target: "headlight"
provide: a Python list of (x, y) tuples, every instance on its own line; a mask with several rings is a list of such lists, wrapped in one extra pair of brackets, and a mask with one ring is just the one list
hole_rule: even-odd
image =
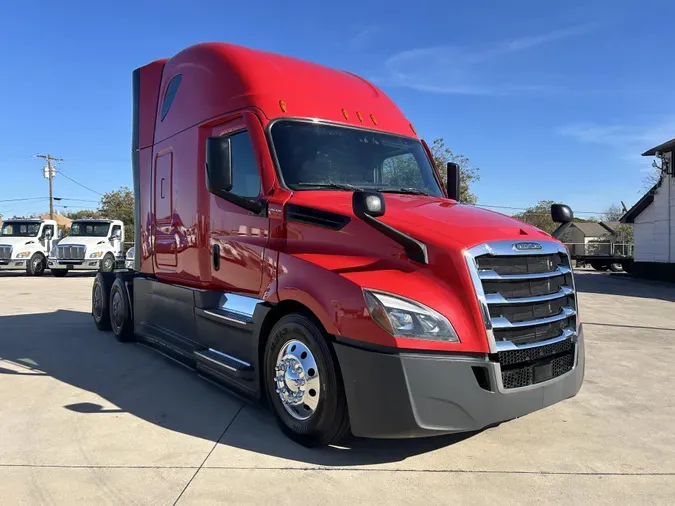
[(364, 294), (367, 306), (373, 320), (395, 337), (401, 337), (454, 342), (459, 342), (459, 338), (448, 319), (433, 309), (411, 300), (401, 297), (379, 292), (364, 290)]
[(26, 258), (30, 256), (30, 252), (20, 252), (22, 253), (18, 253), (16, 257), (19, 258)]
[(99, 251), (100, 252), (95, 252), (91, 254), (90, 254), (89, 258), (100, 258), (103, 254), (103, 252)]

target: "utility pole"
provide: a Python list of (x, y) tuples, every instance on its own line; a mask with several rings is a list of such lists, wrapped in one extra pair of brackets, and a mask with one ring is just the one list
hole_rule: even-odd
[(53, 189), (52, 180), (55, 175), (56, 171), (55, 167), (52, 164), (52, 162), (60, 162), (64, 160), (62, 159), (53, 157), (49, 154), (37, 154), (36, 157), (41, 158), (47, 161), (47, 166), (43, 168), (43, 173), (45, 178), (49, 179), (49, 199), (50, 215), (50, 219), (54, 220), (53, 199)]

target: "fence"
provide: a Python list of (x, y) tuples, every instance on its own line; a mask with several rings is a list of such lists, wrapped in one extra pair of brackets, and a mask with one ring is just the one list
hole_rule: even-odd
[(620, 256), (629, 257), (633, 255), (634, 249), (634, 243), (619, 243), (608, 241), (591, 241), (587, 243), (564, 243), (572, 256)]

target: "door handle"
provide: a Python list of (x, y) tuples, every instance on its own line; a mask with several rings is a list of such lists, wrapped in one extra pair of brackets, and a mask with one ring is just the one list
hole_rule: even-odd
[(220, 267), (220, 247), (218, 244), (214, 244), (212, 248), (212, 257), (213, 267), (215, 271), (218, 271)]

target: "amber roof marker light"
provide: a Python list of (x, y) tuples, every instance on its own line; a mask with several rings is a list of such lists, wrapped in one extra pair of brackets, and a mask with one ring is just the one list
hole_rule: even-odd
[(347, 111), (345, 110), (347, 109), (343, 109), (341, 110), (343, 117), (346, 119), (344, 120), (348, 120), (349, 116)]
[(281, 111), (285, 113), (287, 111), (287, 107), (285, 102), (282, 98), (280, 101), (279, 99), (279, 106), (281, 110)]

